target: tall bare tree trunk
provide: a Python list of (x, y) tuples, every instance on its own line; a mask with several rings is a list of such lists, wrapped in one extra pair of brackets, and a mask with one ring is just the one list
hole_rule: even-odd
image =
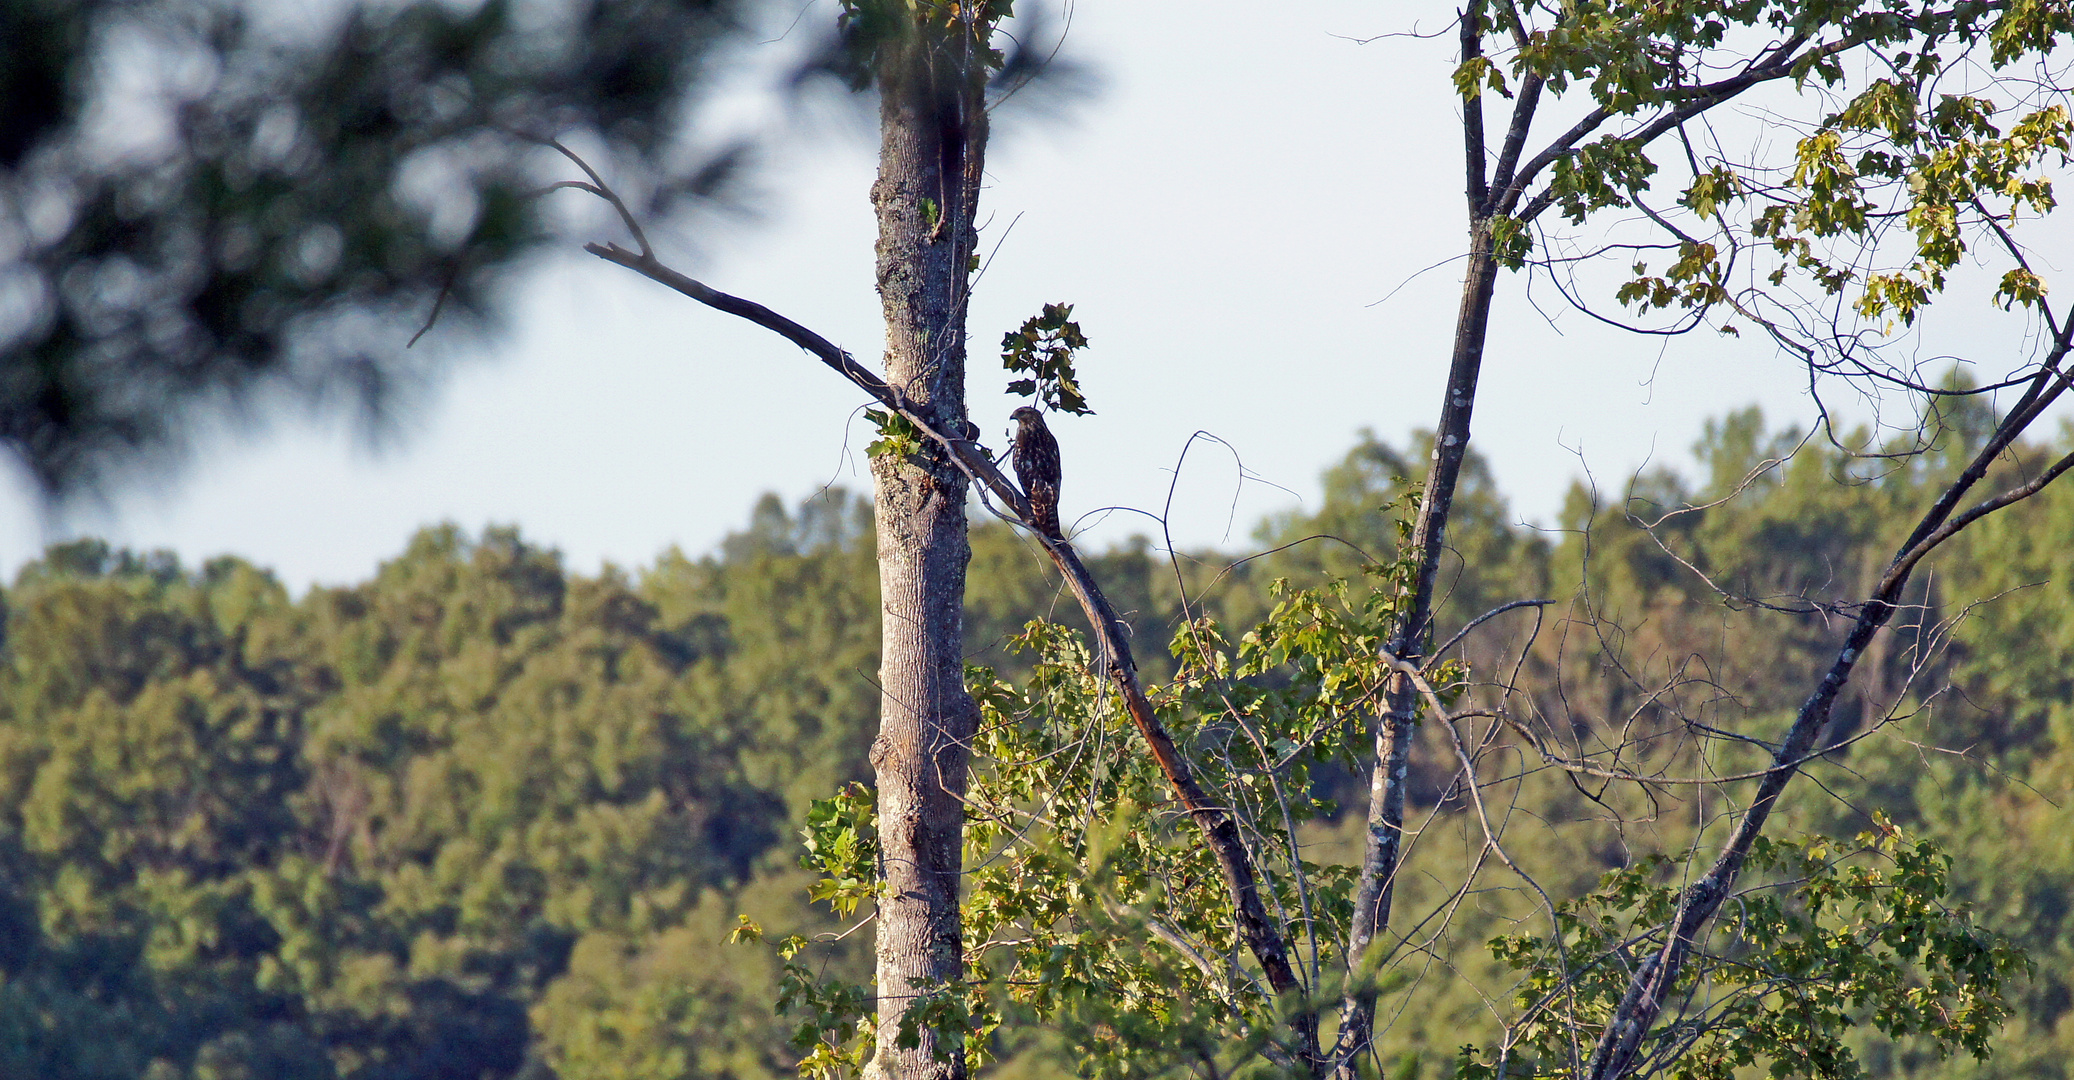
[[(1430, 644), (1436, 579), (1453, 500), (1464, 463), (1497, 269), (1486, 222), (1473, 219), (1470, 258), (1465, 278), (1448, 383), (1430, 466), (1409, 546), (1418, 557), (1414, 594), (1390, 645), (1394, 655), (1417, 664)], [(1354, 900), (1349, 952), (1359, 972), (1372, 972), (1377, 941), (1389, 927), (1395, 878), (1402, 853), (1403, 824), (1418, 694), (1407, 677), (1394, 675), (1387, 690), (1384, 713), (1377, 718), (1364, 854)], [(1371, 1045), (1376, 997), (1359, 978), (1342, 1004), (1340, 1046), (1335, 1072), (1339, 1080), (1358, 1080), (1358, 1064)]]
[[(966, 1073), (962, 1045), (939, 1046), (934, 1032), (923, 1028), (918, 1046), (899, 1048), (900, 1020), (917, 994), (951, 985), (961, 976), (962, 803), (978, 710), (963, 684), (962, 603), (969, 556), (965, 507), (968, 481), (934, 443), (905, 459), (886, 454), (873, 459), (882, 603), (881, 722), (871, 755), (876, 775), (885, 882), (876, 929), (878, 1020), (876, 1053), (868, 1073), (877, 1080), (960, 1080)], [(986, 133), (983, 52), (971, 27), (913, 25), (878, 54), (882, 140), (879, 176), (871, 192), (878, 222), (877, 275), (886, 328), (885, 378), (931, 411), (940, 430), (965, 431), (965, 326), (976, 207)]]
[[(1464, 97), (1465, 192), (1469, 224), (1469, 250), (1447, 380), (1430, 463), (1409, 545), (1417, 560), (1412, 596), (1389, 645), (1397, 657), (1417, 664), (1429, 646), (1434, 612), (1435, 585), (1456, 489), (1466, 456), (1498, 268), (1490, 227), (1492, 210), (1481, 103), (1476, 97)], [(1418, 694), (1401, 673), (1389, 682), (1383, 714), (1377, 718), (1366, 836), (1351, 920), (1349, 950), (1355, 976), (1341, 1007), (1340, 1032), (1333, 1061), (1336, 1080), (1358, 1080), (1360, 1062), (1372, 1048), (1376, 995), (1368, 982), (1390, 922), (1395, 880), (1402, 856), (1403, 824)], [(1480, 53), (1482, 5), (1472, 3), (1460, 16), (1461, 57), (1465, 63)], [(1519, 149), (1509, 138), (1505, 158), (1517, 159)], [(1538, 97), (1538, 81), (1522, 97)]]

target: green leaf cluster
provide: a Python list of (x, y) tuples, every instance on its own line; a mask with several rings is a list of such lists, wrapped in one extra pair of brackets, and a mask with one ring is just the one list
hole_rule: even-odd
[(1072, 304), (1045, 304), (1040, 314), (1027, 319), (1018, 330), (1005, 334), (1002, 343), (1003, 366), (1009, 372), (1029, 376), (1010, 381), (1008, 393), (1031, 398), (1045, 409), (1081, 415), (1092, 414), (1080, 389), (1073, 357), (1089, 345), (1078, 323), (1071, 319)]
[[(1993, 301), (2007, 307), (2040, 303), (2045, 283), (2009, 230), (2022, 217), (2045, 215), (2057, 205), (2051, 173), (2069, 162), (2070, 119), (2057, 91), (2029, 77), (2074, 27), (2061, 5), (1789, 3), (1775, 0), (1646, 3), (1598, 0), (1558, 5), (1472, 5), (1476, 36), (1453, 75), (1466, 108), (1484, 109), (1485, 90), (1513, 100), (1507, 142), (1524, 137), (1526, 186), (1478, 207), (1500, 265), (1525, 268), (1541, 210), (1558, 209), (1571, 225), (1607, 222), (1598, 236), (1571, 236), (1600, 251), (1676, 249), (1668, 270), (1639, 261), (1613, 294), (1617, 303), (1640, 314), (1669, 309), (1693, 318), (1725, 307), (1734, 321), (1749, 320), (1796, 340), (1799, 329), (1773, 309), (1800, 303), (1791, 282), (1800, 277), (1848, 301), (1848, 314), (1882, 336), (1913, 324), (1966, 258), (1997, 264)], [(1787, 139), (1724, 134), (1722, 105), (1740, 109), (1747, 100), (1770, 115), (1807, 117)], [(1576, 127), (1536, 150), (1531, 128), (1551, 110), (1537, 105), (1545, 94), (1588, 111)], [(1658, 206), (1656, 188), (1675, 194), (1675, 207)], [(1607, 209), (1635, 209), (1625, 222), (1606, 218)], [(1801, 98), (1805, 107), (1778, 104), (1781, 95)]]
[[(1643, 1053), (1661, 1058), (1679, 1080), (1724, 1080), (1755, 1068), (1772, 1077), (1857, 1078), (1867, 1072), (1846, 1039), (1860, 1022), (1893, 1039), (1920, 1037), (1940, 1058), (1960, 1049), (1983, 1059), (2009, 1011), (2003, 988), (2027, 973), (2028, 963), (2009, 942), (1977, 926), (1966, 908), (1945, 906), (1950, 860), (1931, 840), (1910, 837), (1876, 814), (1877, 829), (1858, 835), (1855, 847), (1838, 850), (1828, 839), (1760, 840), (1753, 850), (1737, 892), (1668, 996), (1699, 1003), (1653, 1035)], [(1677, 857), (1653, 856), (1608, 873), (1595, 890), (1559, 907), (1551, 936), (1505, 935), (1490, 942), (1494, 956), (1524, 974), (1515, 999), (1525, 1019), (1503, 1062), (1464, 1055), (1457, 1072), (1463, 1077), (1569, 1075), (1578, 1045), (1591, 1046), (1627, 991), (1629, 966), (1662, 946), (1660, 930), (1679, 903), (1681, 867), (1704, 853), (1691, 851)]]
[(866, 409), (865, 414), (867, 419), (874, 424), (878, 436), (867, 445), (867, 453), (874, 458), (906, 459), (922, 452), (924, 444), (921, 430), (905, 415), (890, 410)]

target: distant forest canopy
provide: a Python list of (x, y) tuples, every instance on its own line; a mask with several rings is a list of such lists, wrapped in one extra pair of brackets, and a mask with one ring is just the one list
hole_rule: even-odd
[[(584, 577), (510, 529), (428, 528), (365, 583), (292, 596), (264, 570), (228, 556), (194, 567), (85, 540), (53, 547), (6, 589), (0, 673), (0, 1077), (79, 1078), (738, 1078), (789, 1075), (788, 1021), (772, 1015), (779, 973), (768, 951), (721, 944), (741, 911), (779, 932), (840, 929), (807, 904), (795, 837), (810, 802), (864, 777), (877, 704), (877, 587), (868, 502), (835, 490), (791, 510), (768, 496), (714, 554)], [(1899, 466), (1769, 428), (1753, 409), (1707, 425), (1697, 477), (1650, 471), (1616, 499), (1577, 486), (1554, 530), (1518, 527), (1484, 464), (1473, 461), (1457, 501), (1441, 634), (1515, 597), (1549, 597), (1557, 605), (1472, 642), (1471, 664), (1517, 666), (1540, 711), (1613, 718), (1678, 702), (1685, 715), (1777, 716), (1793, 709), (1840, 632), (1831, 604), (1853, 600), (1938, 483), (1976, 446), (1991, 417), (1969, 398), (1946, 416), (1934, 449)], [(1953, 851), (1955, 892), (2037, 963), (1996, 1057), (1979, 1067), (1867, 1042), (1864, 1064), (1883, 1075), (2065, 1076), (2074, 1051), (2074, 829), (2074, 544), (2074, 490), (2060, 485), (1957, 538), (1864, 666), (1845, 712), (1872, 733), (1793, 805), (1799, 828), (1846, 828), (1874, 807)], [(1426, 461), (1425, 446), (1394, 447), (1366, 437), (1327, 473), (1320, 504), (1261, 523), (1258, 558), (1127, 545), (1094, 559), (1093, 571), (1128, 616), (1155, 681), (1164, 644), (1186, 617), (1213, 615), (1236, 637), (1273, 607), (1276, 578), (1309, 586), (1394, 550), (1395, 525), (1380, 513)], [(974, 529), (966, 624), (971, 659), (1013, 679), (1026, 669), (1002, 644), (1030, 618), (1079, 619), (1024, 536), (992, 522)], [(1607, 820), (1582, 796), (1561, 803), (1544, 859), (1570, 859), (1573, 884), (1690, 834), (1672, 803), (1654, 820)], [(1457, 986), (1385, 1031), (1380, 1043), (1403, 1077), (1442, 1076), (1454, 1048), (1493, 1027), (1471, 990)], [(867, 970), (860, 934), (827, 961)], [(1438, 771), (1419, 793), (1429, 807), (1455, 797)], [(1351, 795), (1351, 772), (1319, 781), (1325, 795)], [(2014, 454), (2011, 471), (2065, 446)]]

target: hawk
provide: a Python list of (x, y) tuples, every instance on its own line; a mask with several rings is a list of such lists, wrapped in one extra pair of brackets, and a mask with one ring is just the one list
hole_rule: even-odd
[(1019, 423), (1012, 444), (1012, 466), (1029, 502), (1035, 527), (1044, 535), (1060, 537), (1058, 504), (1061, 475), (1061, 463), (1058, 443), (1047, 427), (1040, 412), (1032, 407), (1023, 405), (1010, 414)]

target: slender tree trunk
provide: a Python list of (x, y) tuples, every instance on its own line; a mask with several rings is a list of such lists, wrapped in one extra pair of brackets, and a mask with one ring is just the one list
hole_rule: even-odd
[[(1430, 462), (1409, 547), (1417, 559), (1413, 595), (1390, 644), (1396, 656), (1416, 664), (1424, 655), (1431, 633), (1435, 584), (1457, 485), (1466, 457), (1498, 266), (1489, 226), (1490, 205), (1481, 103), (1474, 97), (1463, 100), (1469, 252), (1449, 370)], [(1358, 1080), (1358, 1065), (1372, 1045), (1376, 998), (1370, 981), (1390, 922), (1395, 879), (1401, 858), (1410, 754), (1419, 697), (1409, 680), (1400, 673), (1390, 679), (1384, 710), (1377, 720), (1366, 837), (1350, 927), (1349, 952), (1352, 982), (1343, 1001), (1334, 1064), (1335, 1080)], [(1479, 52), (1480, 6), (1471, 6), (1461, 17), (1461, 52), (1465, 62)], [(1519, 150), (1508, 141), (1506, 155), (1515, 158)]]
[[(966, 1075), (962, 1045), (939, 1046), (934, 1032), (923, 1028), (918, 1046), (899, 1048), (900, 1021), (915, 995), (951, 985), (962, 975), (960, 888), (962, 872), (962, 803), (978, 710), (963, 684), (962, 605), (969, 551), (965, 510), (967, 480), (934, 443), (903, 460), (887, 454), (873, 459), (883, 619), (880, 732), (872, 748), (885, 879), (876, 928), (878, 1015), (876, 1054), (868, 1072), (877, 1080), (958, 1080)], [(984, 71), (968, 34), (918, 26), (910, 39), (888, 44), (880, 68), (882, 144), (879, 175), (871, 194), (878, 221), (877, 281), (886, 320), (886, 381), (931, 411), (940, 430), (965, 431), (965, 325), (976, 203), (987, 129), (983, 103)]]
[[(1357, 977), (1342, 1005), (1335, 1074), (1341, 1080), (1356, 1080), (1358, 1062), (1372, 1042), (1375, 997), (1365, 984), (1377, 958), (1370, 954), (1389, 926), (1396, 873), (1402, 853), (1402, 834), (1417, 695), (1409, 680), (1399, 674), (1390, 680), (1384, 711), (1377, 721), (1363, 860), (1355, 894), (1348, 954)], [(1413, 597), (1392, 642), (1393, 654), (1416, 664), (1424, 654), (1431, 632), (1435, 584), (1452, 504), (1466, 452), (1497, 269), (1485, 221), (1473, 220), (1471, 246), (1447, 388), (1429, 470), (1410, 542), (1418, 560)]]

